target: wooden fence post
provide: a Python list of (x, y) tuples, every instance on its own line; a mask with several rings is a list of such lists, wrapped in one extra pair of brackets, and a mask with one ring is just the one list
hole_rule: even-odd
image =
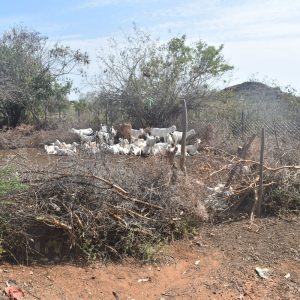
[(180, 163), (180, 167), (186, 177), (186, 168), (185, 164), (186, 154), (186, 141), (187, 123), (187, 109), (186, 102), (187, 101), (183, 100), (183, 108), (182, 121), (182, 125), (183, 131), (181, 145), (181, 154)]
[(262, 128), (261, 135), (261, 143), (260, 156), (259, 175), (259, 188), (258, 201), (257, 212), (257, 216), (260, 217), (261, 215), (261, 209), (263, 198), (263, 170), (264, 156), (265, 138), (265, 130), (266, 129)]

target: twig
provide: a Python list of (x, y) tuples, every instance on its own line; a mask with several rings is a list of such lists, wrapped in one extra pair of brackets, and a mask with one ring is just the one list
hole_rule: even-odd
[[(151, 207), (158, 209), (163, 209), (163, 207), (140, 200), (128, 196), (129, 192), (128, 192), (119, 186), (114, 184), (108, 180), (98, 176), (86, 174), (78, 174), (60, 173), (52, 173), (50, 174), (58, 175), (62, 177), (74, 177), (78, 176), (86, 178), (96, 179), (101, 181), (104, 182), (110, 186), (112, 191), (121, 196), (122, 198)], [(39, 171), (32, 171), (32, 172), (40, 174), (46, 174), (49, 172)], [(25, 172), (23, 173), (28, 173), (26, 172)]]

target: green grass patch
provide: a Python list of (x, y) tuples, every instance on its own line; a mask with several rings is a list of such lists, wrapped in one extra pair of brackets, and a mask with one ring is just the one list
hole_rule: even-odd
[(19, 176), (14, 166), (12, 165), (8, 165), (4, 166), (0, 166), (0, 196), (2, 196), (8, 194), (24, 189), (27, 185), (22, 184)]

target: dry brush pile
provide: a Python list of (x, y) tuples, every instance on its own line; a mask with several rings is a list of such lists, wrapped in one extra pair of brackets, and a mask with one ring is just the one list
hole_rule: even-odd
[(29, 171), (25, 165), (21, 171), (23, 182), (29, 186), (25, 191), (0, 199), (0, 227), (2, 243), (8, 257), (20, 262), (29, 262), (35, 260), (69, 259), (74, 256), (89, 260), (101, 258), (118, 259), (128, 255), (145, 260), (150, 260), (160, 244), (189, 235), (198, 223), (205, 217), (185, 197), (178, 192), (182, 189), (169, 183), (170, 173), (170, 168), (164, 159), (152, 158), (142, 159), (114, 157), (110, 155), (105, 155), (100, 157), (59, 159), (49, 167), (41, 169), (33, 169)]
[[(24, 160), (18, 161), (17, 168), (22, 181), (27, 187), (16, 193), (0, 195), (0, 249), (3, 248), (7, 257), (19, 262), (59, 260), (68, 260), (73, 257), (86, 260), (103, 259), (120, 259), (128, 255), (144, 260), (150, 260), (162, 244), (193, 234), (203, 221), (216, 221), (243, 216), (250, 216), (254, 210), (258, 187), (258, 163), (255, 156), (241, 157), (210, 147), (204, 147), (199, 155), (186, 158), (187, 177), (183, 176), (166, 157), (146, 157), (116, 156), (103, 153), (91, 156), (82, 153), (75, 157), (51, 157), (48, 164), (35, 166)], [(300, 212), (300, 167), (295, 165), (286, 166), (274, 161), (266, 150), (266, 159), (264, 169), (264, 189), (262, 211), (263, 216), (277, 215), (287, 211)]]
[[(207, 183), (210, 188), (210, 192), (206, 200), (206, 207), (214, 218), (222, 220), (235, 217), (242, 215), (255, 215), (258, 207), (259, 179), (259, 172), (260, 138), (253, 136), (247, 139), (240, 151), (244, 152), (233, 155), (221, 149), (215, 151), (214, 157), (207, 179)], [(283, 156), (278, 156), (278, 150), (272, 139), (268, 139), (265, 148), (265, 157), (263, 165), (263, 200), (261, 208), (262, 216), (276, 216), (282, 213), (289, 212), (300, 213), (300, 160), (299, 153), (293, 156), (293, 159), (283, 159)]]

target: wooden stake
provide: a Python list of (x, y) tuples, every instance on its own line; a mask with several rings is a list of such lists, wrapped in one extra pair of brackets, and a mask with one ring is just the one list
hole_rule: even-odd
[(259, 188), (258, 201), (257, 212), (257, 216), (260, 217), (261, 215), (261, 207), (263, 199), (263, 172), (264, 166), (263, 168), (264, 159), (264, 155), (265, 137), (265, 130), (266, 129), (262, 128), (261, 135), (261, 143), (260, 156), (259, 175)]
[(180, 163), (180, 167), (185, 176), (186, 176), (186, 168), (185, 164), (186, 154), (185, 156), (186, 150), (186, 141), (187, 125), (188, 127), (187, 120), (187, 111), (186, 102), (187, 101), (183, 100), (183, 106), (182, 123), (183, 131), (181, 145), (181, 154)]

